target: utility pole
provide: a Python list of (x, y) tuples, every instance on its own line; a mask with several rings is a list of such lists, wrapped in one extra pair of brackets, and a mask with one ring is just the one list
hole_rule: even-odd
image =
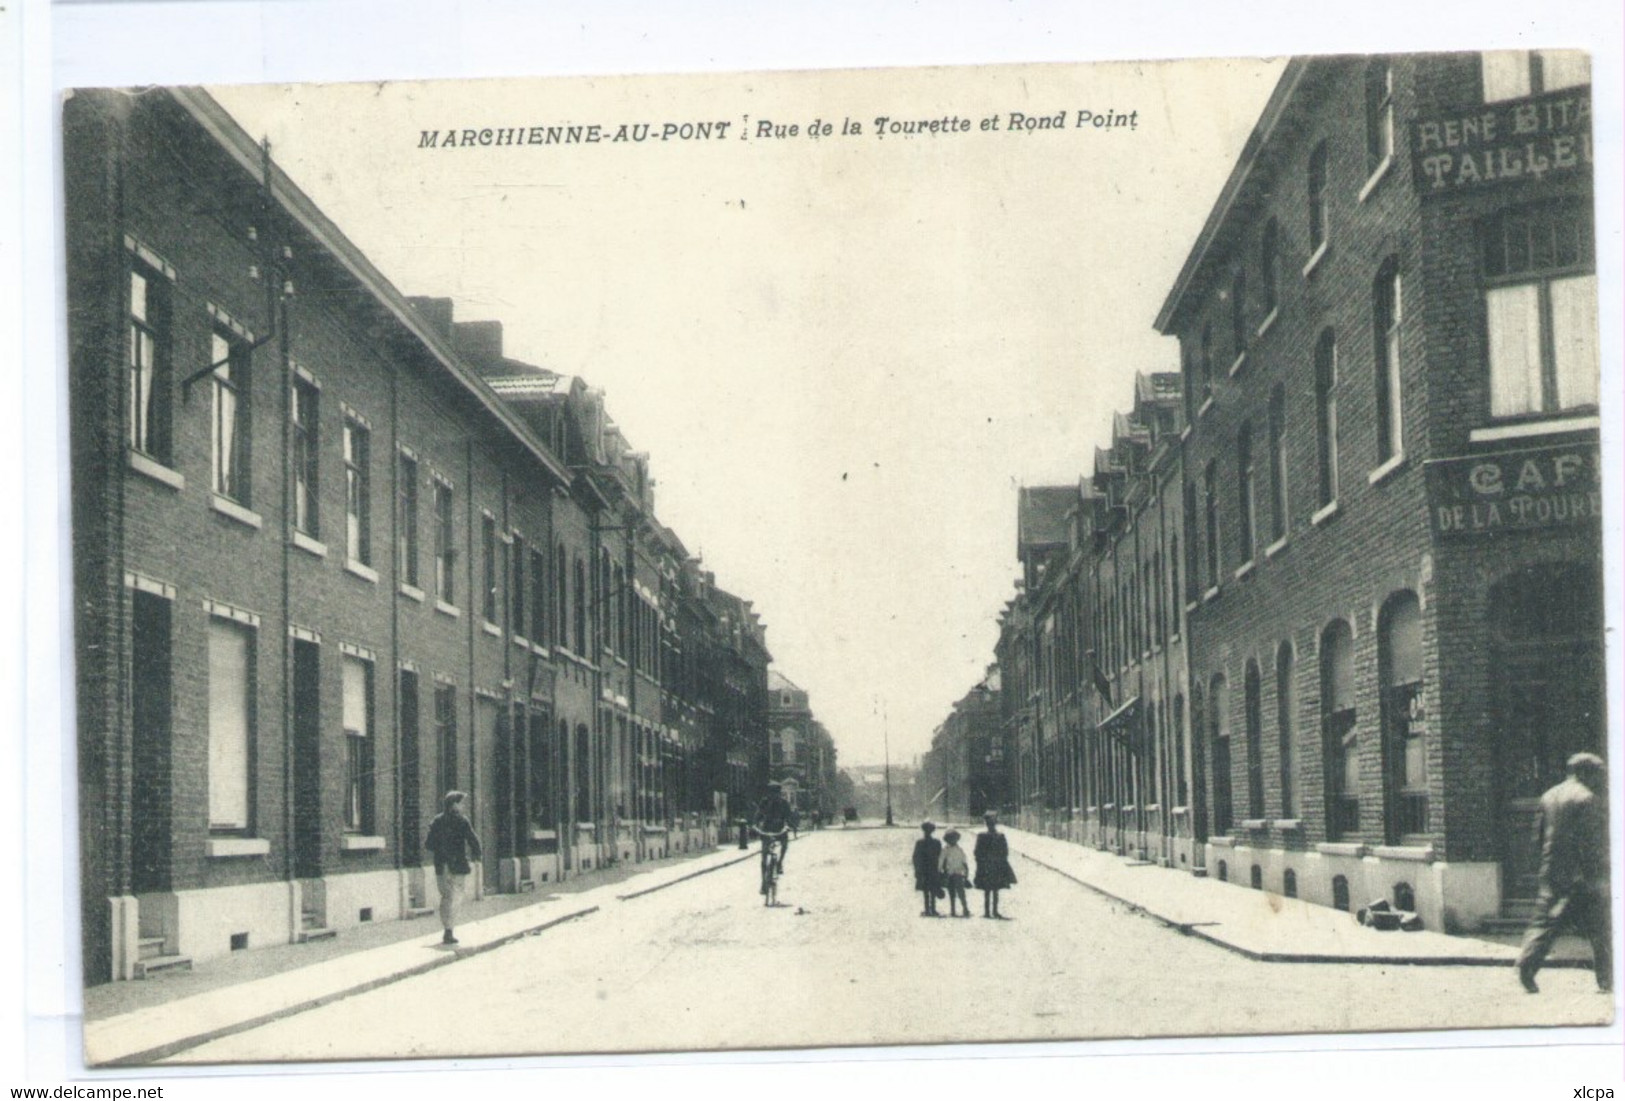
[(885, 758), (884, 771), (886, 791), (886, 827), (894, 826), (889, 757), (889, 726), (884, 702), (882, 702), (883, 734), (883, 743)]

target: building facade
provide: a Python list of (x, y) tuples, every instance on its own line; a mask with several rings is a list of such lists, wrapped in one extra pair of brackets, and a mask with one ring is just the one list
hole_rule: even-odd
[(1179, 342), (1180, 373), (1142, 375), (1086, 486), (1023, 489), (1018, 506), (1020, 577), (997, 643), (1005, 734), (1016, 751), (1022, 823), (1138, 858), (1348, 910), (1378, 898), (1420, 913), (1429, 928), (1466, 931), (1522, 920), (1532, 903), (1539, 855), (1531, 841), (1540, 792), (1561, 777), (1568, 755), (1605, 746), (1598, 401), (1600, 368), (1593, 226), (1589, 70), (1581, 55), (1537, 51), (1290, 61), (1155, 322)]
[(342, 933), (349, 926), (425, 913), (431, 903), (422, 837), (446, 790), (459, 789), (486, 850), (472, 889), (517, 891), (600, 868), (714, 844), (730, 806), (755, 797), (767, 775), (766, 631), (749, 603), (722, 590), (655, 517), (647, 457), (633, 451), (585, 382), (504, 356), (500, 323), (456, 321), (449, 300), (404, 298), (206, 93), (172, 89), (139, 96), (79, 92), (65, 106), (82, 923), (86, 982), (133, 977), (160, 959), (194, 958)]

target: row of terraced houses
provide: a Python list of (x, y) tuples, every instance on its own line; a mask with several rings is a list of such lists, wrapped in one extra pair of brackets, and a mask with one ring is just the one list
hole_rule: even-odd
[(1569, 754), (1605, 746), (1599, 449), (1599, 351), (1588, 67), (1581, 55), (1535, 52), (1292, 60), (1287, 66), (1155, 321), (1179, 346), (1178, 370), (1142, 372), (1090, 474), (1075, 484), (1022, 489), (1018, 504), (1019, 582), (1002, 620), (994, 669), (941, 728), (927, 764), (965, 812), (1000, 806), (1026, 826), (1145, 861), (1346, 909), (1384, 897), (1440, 930), (1477, 930), (1526, 916), (1539, 862), (1532, 825), (1540, 791), (1561, 777)]
[[(749, 601), (727, 592), (655, 515), (647, 456), (634, 451), (584, 380), (506, 357), (499, 322), (456, 320), (449, 299), (403, 298), (207, 93), (181, 89), (77, 93), (64, 106), (83, 951), (86, 982), (137, 976), (158, 963), (327, 936), (362, 923), (421, 915), (432, 903), (421, 840), (444, 791), (461, 789), (484, 848), (473, 891), (518, 891), (610, 866), (713, 845), (769, 779), (769, 657), (763, 623)], [(774, 776), (790, 770), (809, 801), (834, 782), (834, 749), (801, 695), (772, 743)]]

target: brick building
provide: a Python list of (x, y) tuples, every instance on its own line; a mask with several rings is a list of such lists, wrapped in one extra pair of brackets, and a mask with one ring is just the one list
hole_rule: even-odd
[(1604, 746), (1597, 325), (1588, 68), (1577, 54), (1510, 53), (1298, 59), (1289, 63), (1155, 322), (1179, 341), (1180, 374), (1142, 374), (1085, 486), (1022, 489), (1018, 506), (1019, 590), (1004, 612), (997, 651), (1006, 737), (1017, 752), (1019, 819), (1031, 829), (1346, 910), (1378, 897), (1420, 912), (1429, 928), (1470, 931), (1526, 916), (1539, 861), (1531, 830), (1539, 793), (1561, 776), (1569, 753)]
[(87, 982), (134, 976), (160, 957), (198, 957), (333, 934), (358, 923), (411, 916), (430, 906), (421, 837), (445, 790), (462, 789), (486, 850), (473, 889), (521, 890), (618, 861), (650, 858), (716, 841), (719, 815), (766, 779), (766, 633), (748, 603), (721, 591), (654, 515), (647, 457), (633, 452), (585, 382), (504, 357), (498, 322), (458, 323), (447, 300), (403, 298), (207, 94), (172, 89), (144, 94), (78, 93), (64, 106), (80, 785), (81, 914)]
[(1003, 732), (1003, 717), (999, 703), (1001, 674), (994, 665), (987, 676), (956, 702), (941, 726), (934, 733), (931, 749), (922, 757), (921, 782), (931, 801), (927, 811), (953, 821), (974, 820), (990, 810), (998, 812), (1011, 806), (1008, 761)]
[(1516, 912), (1531, 896), (1536, 855), (1528, 849), (1534, 796), (1557, 778), (1570, 751), (1603, 746), (1598, 434), (1598, 340), (1593, 248), (1588, 72), (1583, 58), (1557, 53), (1298, 59), (1289, 64), (1156, 321), (1180, 342), (1190, 429), (1185, 448), (1192, 721), (1208, 768), (1208, 870), (1229, 879), (1346, 908), (1380, 896), (1420, 910), (1430, 928), (1471, 929)]

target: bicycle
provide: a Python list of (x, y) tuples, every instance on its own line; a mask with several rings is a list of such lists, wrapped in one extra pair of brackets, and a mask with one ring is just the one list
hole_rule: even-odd
[(788, 835), (788, 827), (775, 832), (767, 832), (758, 827), (753, 827), (753, 832), (762, 839), (760, 867), (761, 876), (759, 893), (762, 894), (764, 906), (777, 906), (777, 883), (782, 871), (782, 854), (781, 843)]

